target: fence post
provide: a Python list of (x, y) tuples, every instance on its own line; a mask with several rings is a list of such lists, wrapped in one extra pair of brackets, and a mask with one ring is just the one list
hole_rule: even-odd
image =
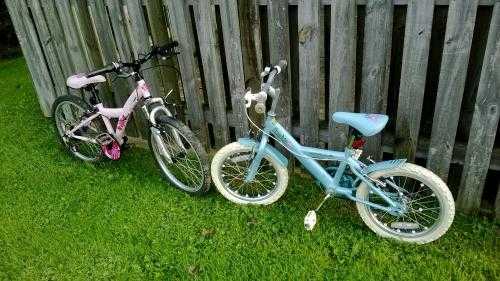
[(298, 17), (299, 61), (299, 101), (300, 115), (301, 141), (304, 145), (313, 146), (317, 146), (319, 135), (319, 100), (320, 70), (319, 37), (320, 26), (319, 19), (319, 12), (320, 0), (299, 0), (298, 5)]
[(225, 59), (227, 67), (230, 91), (231, 93), (232, 115), (234, 121), (236, 137), (242, 137), (248, 133), (248, 122), (245, 113), (246, 109), (243, 97), (245, 90), (243, 62), (240, 33), (238, 8), (237, 1), (229, 0), (220, 0), (220, 9), (222, 29), (224, 41), (224, 45), (226, 58)]
[(181, 53), (178, 57), (179, 66), (182, 73), (183, 88), (191, 127), (195, 133), (206, 146), (208, 142), (208, 134), (203, 111), (201, 91), (197, 88), (196, 73), (195, 69), (196, 65), (194, 54), (195, 50), (194, 45), (194, 40), (186, 19), (190, 16), (187, 10), (187, 4), (182, 0), (164, 0), (164, 3), (167, 8), (170, 22), (170, 26), (173, 38), (179, 42), (179, 48)]
[[(158, 0), (145, 0), (145, 5), (148, 16), (148, 20), (151, 32), (153, 44), (157, 46), (161, 46), (171, 41), (171, 39), (168, 33), (168, 27), (164, 13), (163, 4)], [(181, 104), (181, 98), (177, 81), (178, 77), (177, 73), (170, 68), (160, 67), (159, 68), (162, 85), (164, 88), (164, 93), (173, 90), (169, 97), (169, 100), (177, 104)], [(169, 67), (176, 67), (175, 58), (171, 58), (163, 62), (159, 59), (158, 65), (165, 65)], [(183, 117), (182, 112), (180, 117)]]
[(409, 0), (407, 9), (404, 44), (399, 97), (398, 101), (395, 140), (395, 158), (406, 158), (410, 161), (414, 161), (418, 139), (424, 96), (429, 52), (432, 28), (434, 5), (434, 0)]
[[(360, 108), (361, 112), (372, 113), (383, 113), (386, 111), (389, 80), (390, 59), (392, 40), (393, 6), (392, 0), (367, 0), (364, 36), (363, 64), (362, 69), (362, 80)], [(369, 138), (365, 146), (366, 155), (372, 155), (374, 159), (381, 159), (382, 155), (381, 142), (381, 134)]]
[(269, 55), (271, 64), (276, 64), (281, 60), (286, 60), (288, 64), (286, 71), (283, 71), (277, 79), (274, 86), (281, 89), (280, 104), (277, 111), (277, 117), (282, 125), (288, 130), (292, 130), (291, 93), (291, 83), (290, 79), (291, 75), (290, 47), (288, 13), (288, 0), (268, 0), (267, 13), (269, 37)]
[(481, 75), (469, 137), (460, 186), (457, 201), (457, 207), (466, 212), (477, 212), (480, 206), (482, 195), (497, 131), (500, 113), (500, 4), (498, 1), (494, 7), (482, 68)]
[(67, 89), (65, 76), (62, 69), (57, 55), (58, 51), (55, 45), (55, 40), (53, 40), (52, 35), (49, 28), (45, 18), (44, 12), (39, 0), (31, 0), (30, 2), (33, 18), (37, 28), (38, 34), (41, 44), (42, 49), (45, 54), (46, 62), (52, 78), (54, 84), (54, 88), (56, 96), (60, 96), (68, 93)]
[[(88, 4), (89, 3), (77, 0), (72, 0), (70, 1), (77, 30), (80, 37), (80, 41), (82, 42), (82, 48), (86, 56), (88, 66), (90, 70), (103, 67), (103, 61), (96, 38), (96, 33), (93, 28), (88, 8)], [(101, 84), (100, 91), (104, 100), (105, 104), (114, 104), (113, 96), (108, 84)]]
[(471, 46), (478, 3), (478, 0), (468, 0), (466, 1), (450, 1), (446, 29), (444, 46), (439, 79), (431, 137), (427, 162), (427, 166), (445, 181), (447, 180), (455, 140), (466, 76), (468, 67), (468, 63)]
[(215, 7), (211, 0), (197, 0), (194, 6), (194, 12), (202, 62), (206, 88), (213, 125), (215, 144), (218, 148), (228, 143), (229, 137), (226, 114), (225, 93), (221, 60), (217, 35), (216, 30)]
[(86, 59), (84, 51), (82, 48), (82, 44), (78, 35), (78, 31), (76, 28), (76, 24), (72, 16), (73, 15), (70, 4), (70, 1), (54, 1), (61, 23), (67, 48), (68, 48), (69, 52), (69, 57), (73, 64), (73, 72), (81, 73), (85, 72), (89, 70), (89, 66)]
[(329, 125), (328, 143), (330, 148), (338, 149), (342, 149), (347, 145), (348, 131), (348, 126), (337, 123), (332, 120), (331, 115), (337, 111), (354, 111), (355, 103), (356, 58), (357, 24), (357, 9), (356, 0), (347, 0), (343, 1), (333, 1), (331, 8), (330, 57), (329, 92), (329, 108), (330, 116), (327, 116)]

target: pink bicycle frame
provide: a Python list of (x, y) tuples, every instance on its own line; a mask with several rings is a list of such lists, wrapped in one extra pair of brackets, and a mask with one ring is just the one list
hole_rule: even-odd
[[(82, 122), (67, 133), (70, 137), (86, 141), (97, 142), (94, 140), (86, 137), (75, 135), (74, 132), (81, 128), (90, 124), (92, 120), (100, 116), (101, 116), (108, 132), (110, 134), (118, 141), (120, 145), (123, 144), (124, 140), (125, 130), (131, 114), (139, 101), (152, 97), (151, 96), (148, 86), (144, 80), (137, 81), (137, 87), (131, 94), (122, 108), (105, 108), (101, 102), (95, 106), (98, 111), (94, 114), (82, 121)], [(116, 131), (112, 125), (110, 119), (117, 119)]]

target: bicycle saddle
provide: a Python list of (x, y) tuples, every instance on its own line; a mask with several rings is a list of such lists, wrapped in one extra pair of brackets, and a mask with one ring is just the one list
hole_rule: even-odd
[(74, 89), (79, 89), (91, 84), (101, 83), (106, 81), (105, 77), (101, 75), (97, 75), (89, 78), (86, 77), (86, 74), (78, 74), (68, 77), (68, 78), (66, 82), (67, 86), (68, 86)]
[(354, 128), (358, 131), (365, 136), (372, 136), (380, 132), (386, 125), (389, 119), (387, 115), (379, 114), (354, 113), (348, 112), (336, 112), (332, 114), (332, 118), (335, 122), (348, 125)]

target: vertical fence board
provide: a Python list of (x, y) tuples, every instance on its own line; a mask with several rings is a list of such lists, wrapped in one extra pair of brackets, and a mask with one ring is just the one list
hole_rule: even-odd
[(298, 3), (298, 17), (299, 61), (299, 104), (300, 112), (301, 142), (306, 145), (315, 147), (318, 143), (319, 119), (319, 106), (320, 64), (319, 41), (319, 12), (320, 0), (300, 0)]
[[(389, 80), (391, 46), (393, 13), (393, 5), (391, 0), (368, 0), (366, 8), (366, 13), (364, 35), (363, 66), (362, 67), (362, 80), (360, 108), (361, 112), (374, 113), (385, 112), (387, 105), (387, 96)], [(380, 159), (382, 155), (381, 144), (381, 134), (368, 138), (365, 148), (366, 154), (371, 155), (376, 159)]]
[(41, 109), (45, 116), (50, 116), (52, 104), (55, 98), (55, 95), (52, 82), (44, 57), (43, 52), (39, 44), (35, 27), (30, 18), (28, 8), (24, 1), (14, 0), (6, 0), (6, 4), (13, 24), (25, 57), (35, 88)]
[(330, 133), (329, 134), (329, 148), (342, 149), (347, 144), (348, 132), (348, 126), (336, 123), (332, 119), (330, 115), (337, 111), (354, 111), (355, 103), (356, 56), (357, 26), (357, 8), (355, 0), (350, 0), (346, 1), (335, 1), (331, 7), (331, 20), (330, 51), (329, 100), (330, 116), (328, 116)]
[(78, 35), (78, 31), (76, 27), (76, 24), (73, 18), (70, 3), (69, 1), (55, 1), (55, 5), (59, 15), (67, 47), (69, 51), (69, 55), (74, 67), (74, 72), (79, 73), (87, 72), (89, 69), (85, 55), (84, 51), (82, 48), (82, 44)]
[(42, 6), (39, 0), (31, 0), (30, 4), (33, 17), (38, 33), (41, 46), (45, 54), (45, 57), (47, 61), (47, 65), (50, 71), (56, 95), (59, 96), (67, 94), (67, 89), (65, 81), (65, 76), (62, 69), (58, 59), (57, 53), (58, 51), (56, 47), (44, 15)]
[(268, 20), (269, 42), (269, 55), (271, 64), (276, 64), (281, 60), (285, 59), (288, 63), (288, 67), (277, 78), (274, 84), (275, 88), (281, 88), (281, 94), (279, 104), (277, 111), (277, 117), (280, 122), (286, 129), (291, 130), (292, 125), (291, 110), (291, 104), (292, 100), (291, 95), (291, 83), (290, 79), (291, 75), (290, 62), (290, 47), (288, 13), (288, 0), (268, 0), (267, 15)]
[[(258, 91), (260, 88), (260, 73), (263, 68), (261, 33), (260, 17), (259, 12), (259, 4), (254, 0), (237, 0), (238, 8), (240, 33), (241, 37), (242, 56), (245, 84), (245, 90), (249, 90)], [(260, 126), (262, 124), (263, 118), (262, 114), (258, 114), (253, 110), (249, 110), (248, 113), (253, 122)], [(257, 129), (249, 124), (250, 128), (255, 131)]]
[[(113, 39), (112, 34), (111, 24), (109, 20), (104, 2), (100, 0), (88, 0), (89, 11), (96, 34), (96, 38), (99, 50), (102, 58), (103, 64), (107, 65), (119, 60), (118, 54), (116, 52), (116, 45)], [(112, 101), (108, 99), (109, 106), (117, 106), (115, 94), (119, 93), (130, 92), (132, 87), (129, 87), (127, 82), (123, 81), (112, 83), (113, 80), (116, 79), (116, 74), (108, 74), (107, 77), (108, 81), (114, 93), (112, 95)]]
[(45, 16), (46, 22), (51, 33), (51, 40), (54, 44), (57, 51), (57, 57), (59, 61), (64, 77), (74, 74), (74, 67), (69, 54), (68, 47), (65, 40), (64, 34), (58, 13), (53, 0), (41, 0), (41, 2)]
[(224, 82), (218, 40), (216, 30), (215, 7), (211, 1), (203, 0), (198, 0), (194, 6), (194, 10), (197, 32), (199, 41), (205, 81), (206, 89), (208, 95), (208, 99), (211, 112), (214, 132), (215, 146), (220, 147), (228, 143), (229, 139), (228, 127), (227, 126)]
[(468, 143), (457, 202), (457, 206), (462, 210), (466, 212), (475, 212), (479, 210), (486, 177), (497, 130), (500, 113), (500, 3), (497, 2), (494, 8), (484, 57), (479, 85)]
[(241, 137), (247, 134), (248, 130), (248, 122), (245, 113), (245, 104), (243, 100), (243, 96), (245, 92), (245, 81), (243, 65), (239, 22), (239, 18), (237, 2), (232, 0), (221, 0), (220, 2), (221, 20), (225, 51), (227, 68), (229, 81), (229, 85), (231, 93), (231, 98), (233, 117), (235, 120), (235, 129), (236, 137)]
[[(124, 3), (126, 7), (125, 19), (127, 23), (128, 33), (133, 53), (136, 58), (151, 51), (151, 43), (148, 29), (141, 0), (125, 0)], [(143, 71), (144, 78), (150, 87), (151, 91), (154, 96), (160, 96), (164, 92), (161, 81), (157, 71), (154, 69)], [(144, 64), (143, 68), (155, 67), (159, 65), (156, 57), (154, 57)]]
[[(148, 16), (148, 21), (151, 31), (151, 35), (154, 46), (161, 46), (171, 41), (168, 31), (166, 20), (163, 9), (163, 5), (160, 0), (146, 0), (145, 5)], [(181, 102), (177, 80), (177, 73), (169, 67), (176, 67), (174, 58), (171, 58), (166, 61), (159, 61), (158, 63), (161, 67), (158, 68), (164, 89), (167, 94), (169, 90), (173, 90), (169, 97), (169, 101), (174, 101), (177, 105)], [(168, 66), (168, 68), (163, 66), (164, 65)]]
[(194, 40), (190, 31), (190, 26), (188, 26), (186, 20), (189, 15), (186, 4), (181, 0), (163, 0), (167, 8), (170, 21), (170, 26), (173, 38), (179, 42), (180, 55), (178, 57), (179, 66), (182, 73), (183, 88), (188, 112), (188, 118), (191, 122), (191, 126), (196, 135), (206, 144), (208, 134), (203, 112), (201, 92), (197, 86), (194, 53)]
[(478, 0), (469, 0), (467, 1), (451, 1), (449, 9), (445, 37), (445, 41), (441, 65), (437, 95), (435, 107), (429, 151), (427, 162), (427, 166), (444, 180), (446, 180), (448, 176), (449, 167), (453, 151), (462, 98), (465, 85), (469, 56), (473, 35), (476, 13), (478, 4)]
[[(89, 70), (91, 70), (103, 67), (103, 61), (96, 38), (95, 32), (93, 28), (88, 8), (88, 4), (86, 1), (72, 0), (70, 2), (74, 18), (80, 39), (82, 43), (82, 48), (86, 56), (87, 63), (89, 67)], [(113, 96), (108, 85), (106, 84), (100, 84), (100, 90), (101, 96), (105, 105), (110, 105), (114, 103)]]
[(255, 0), (239, 0), (238, 2), (239, 22), (242, 45), (243, 63), (245, 75), (245, 86), (250, 87), (255, 90), (258, 90), (260, 85), (260, 73), (263, 69), (260, 24), (260, 20), (258, 8), (258, 5)]
[(420, 126), (425, 87), (433, 18), (434, 4), (434, 0), (411, 0), (408, 4), (406, 19), (406, 24), (400, 87), (397, 112), (396, 129), (395, 158), (406, 158), (412, 162), (415, 158), (416, 150)]

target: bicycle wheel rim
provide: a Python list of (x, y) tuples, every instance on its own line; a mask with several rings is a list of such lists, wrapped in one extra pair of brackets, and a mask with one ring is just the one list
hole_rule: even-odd
[(244, 150), (235, 151), (224, 160), (221, 165), (219, 178), (225, 189), (235, 197), (241, 200), (252, 202), (261, 201), (273, 196), (277, 189), (278, 178), (276, 172), (276, 168), (272, 162), (265, 157), (262, 159), (256, 175), (253, 181), (247, 183), (243, 180), (253, 159), (253, 151), (248, 149), (242, 149)]
[[(170, 181), (181, 189), (190, 192), (195, 192), (203, 188), (205, 177), (203, 170), (203, 166), (200, 157), (187, 137), (179, 130), (168, 124), (164, 125), (168, 127), (161, 132), (161, 139), (163, 143), (174, 163), (170, 163), (166, 157), (162, 155), (159, 145), (153, 135), (151, 133), (151, 141), (153, 152), (161, 170)], [(184, 145), (184, 149), (180, 146), (172, 135), (167, 131), (176, 132)], [(179, 155), (177, 152), (181, 150), (185, 150), (185, 155)]]
[[(74, 155), (78, 158), (85, 161), (95, 161), (99, 159), (101, 154), (101, 150), (100, 145), (78, 140), (70, 139), (64, 136), (65, 131), (78, 124), (81, 121), (79, 120), (85, 111), (81, 106), (73, 102), (69, 101), (64, 101), (58, 104), (54, 112), (54, 116), (58, 133), (64, 144), (70, 151)], [(69, 124), (67, 118), (68, 118), (70, 114), (72, 119)], [(84, 151), (88, 151), (90, 155), (81, 152)], [(88, 125), (89, 128), (95, 129)], [(73, 111), (76, 109), (78, 112)], [(83, 148), (83, 150), (79, 148)]]
[[(383, 175), (380, 179), (385, 182), (391, 181), (409, 193), (398, 196), (406, 200), (404, 203), (408, 209), (404, 214), (398, 216), (367, 206), (369, 216), (376, 224), (386, 232), (395, 235), (408, 238), (417, 238), (426, 235), (436, 230), (444, 219), (444, 214), (442, 210), (443, 200), (437, 191), (433, 189), (432, 185), (426, 183), (425, 179), (421, 179), (397, 173)], [(373, 193), (368, 192), (368, 201), (373, 202), (377, 195)]]

